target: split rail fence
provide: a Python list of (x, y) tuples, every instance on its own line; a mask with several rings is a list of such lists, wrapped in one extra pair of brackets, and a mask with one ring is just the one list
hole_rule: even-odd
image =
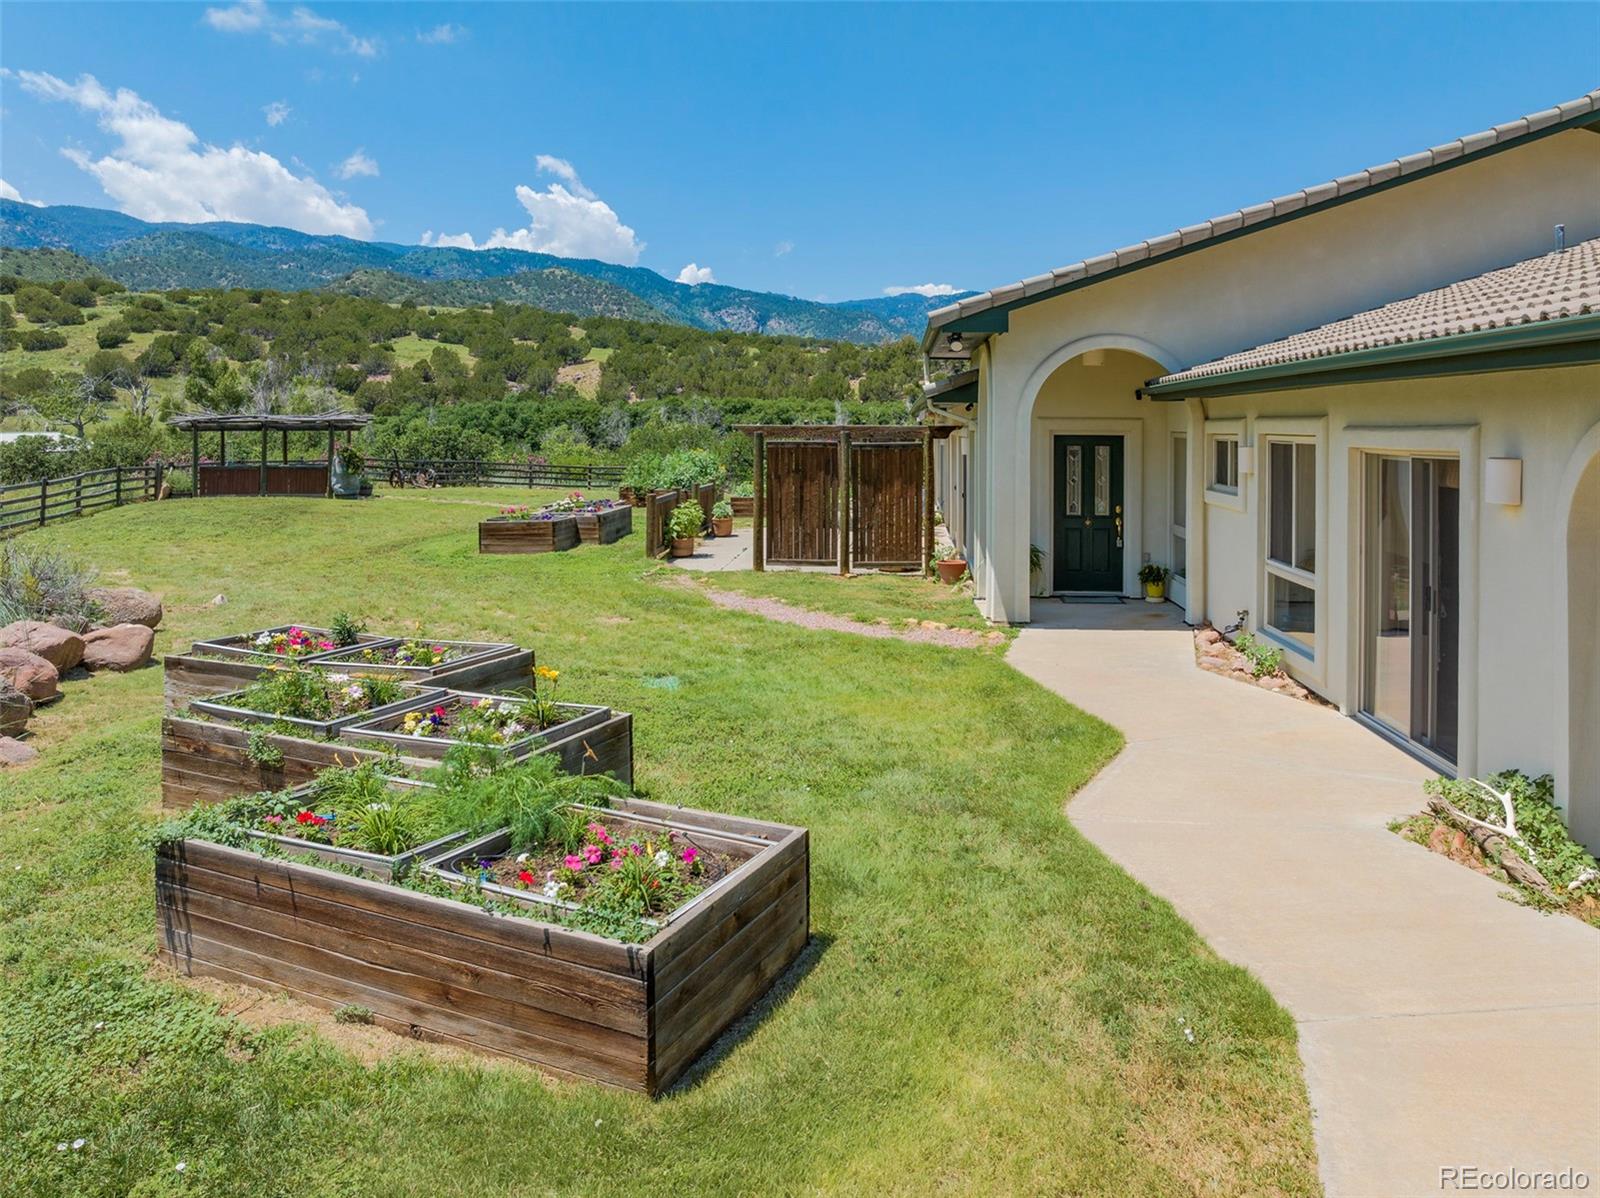
[(130, 467), (114, 467), (55, 478), (0, 487), (0, 537), (60, 520), (89, 514), (126, 504), (154, 499), (160, 494), (163, 480), (162, 465)]
[(620, 484), (623, 467), (612, 465), (591, 465), (536, 464), (465, 459), (394, 459), (375, 458), (368, 461), (364, 470), (370, 479), (381, 481), (397, 468), (409, 476), (414, 476), (424, 470), (431, 470), (440, 486), (485, 486), (570, 487), (586, 488), (614, 487)]

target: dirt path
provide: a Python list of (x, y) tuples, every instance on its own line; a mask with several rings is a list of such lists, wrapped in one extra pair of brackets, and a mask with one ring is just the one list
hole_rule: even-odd
[(893, 639), (958, 648), (981, 648), (1004, 643), (1004, 634), (997, 631), (986, 632), (953, 628), (930, 621), (898, 627), (885, 623), (868, 623), (833, 614), (802, 608), (777, 599), (754, 597), (707, 587), (699, 587), (695, 590), (720, 607), (760, 616), (767, 619), (801, 627), (842, 632), (877, 639)]

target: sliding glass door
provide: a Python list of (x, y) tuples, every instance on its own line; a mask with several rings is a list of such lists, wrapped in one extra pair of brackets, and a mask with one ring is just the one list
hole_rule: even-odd
[(1459, 551), (1460, 473), (1456, 459), (1367, 456), (1364, 556), (1364, 659), (1363, 710), (1375, 720), (1446, 761), (1455, 763), (1458, 745), (1459, 649)]

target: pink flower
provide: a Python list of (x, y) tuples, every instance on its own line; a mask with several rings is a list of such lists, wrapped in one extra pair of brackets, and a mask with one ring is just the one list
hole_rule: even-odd
[(681, 858), (684, 863), (691, 864), (696, 860), (699, 854), (697, 848), (693, 846), (688, 846), (682, 851)]
[(612, 839), (603, 826), (596, 823), (592, 823), (587, 826), (586, 830), (590, 833), (599, 844), (609, 845), (612, 843)]
[(582, 871), (586, 863), (584, 857), (574, 854), (568, 854), (564, 859), (564, 866), (569, 870), (576, 872)]
[(598, 864), (605, 853), (599, 844), (588, 844), (582, 850), (582, 854), (589, 864)]

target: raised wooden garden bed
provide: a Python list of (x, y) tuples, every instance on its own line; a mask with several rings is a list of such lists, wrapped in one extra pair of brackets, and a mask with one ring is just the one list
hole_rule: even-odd
[(741, 496), (735, 495), (729, 497), (734, 518), (748, 518), (754, 516), (754, 496)]
[(747, 845), (751, 855), (645, 943), (630, 945), (536, 920), (492, 914), (476, 907), (330, 871), (193, 840), (166, 845), (156, 856), (156, 885), (162, 958), (183, 972), (284, 991), (326, 1009), (359, 1003), (392, 1031), (528, 1061), (550, 1072), (652, 1094), (671, 1084), (799, 956), (809, 937), (809, 856), (806, 830), (625, 799), (617, 807), (701, 838), (713, 834)]
[[(332, 633), (327, 629), (305, 624), (285, 624), (279, 626), (195, 642), (190, 652), (214, 657), (235, 658), (256, 663), (306, 663), (339, 650), (337, 646), (301, 653), (278, 653), (260, 646), (258, 638), (297, 630), (313, 637), (331, 641)], [(358, 638), (357, 645), (368, 646), (390, 643), (394, 638), (373, 634), (361, 633)]]
[(479, 553), (502, 554), (539, 553), (571, 549), (579, 543), (579, 531), (576, 515), (564, 514), (548, 519), (517, 519), (497, 517), (478, 522)]
[[(392, 750), (416, 757), (438, 759), (463, 741), (451, 738), (447, 729), (439, 735), (415, 736), (401, 730), (407, 714), (441, 708), (453, 716), (464, 708), (479, 701), (506, 702), (504, 698), (469, 692), (448, 691), (435, 698), (390, 707), (383, 714), (345, 726), (339, 733), (341, 740), (361, 746)], [(561, 722), (539, 731), (530, 731), (497, 747), (512, 759), (527, 756), (542, 747), (600, 727), (612, 717), (611, 709), (604, 706), (560, 703), (555, 705), (563, 717)]]
[[(422, 770), (437, 766), (437, 758), (422, 757), (404, 746), (398, 761), (383, 751), (346, 742), (317, 740), (271, 733), (259, 736), (259, 746), (282, 754), (282, 762), (267, 765), (250, 755), (251, 728), (174, 715), (167, 715), (162, 724), (162, 801), (165, 808), (182, 808), (264, 790), (280, 790), (311, 781), (320, 770), (336, 765), (351, 766), (367, 760), (393, 762), (398, 768)], [(554, 753), (567, 773), (589, 775), (609, 774), (631, 787), (633, 775), (632, 716), (612, 711), (604, 720), (554, 741), (534, 745), (532, 753)]]
[[(512, 644), (446, 640), (418, 637), (335, 651), (320, 658), (316, 664), (327, 669), (398, 678), (417, 683), (434, 679), (441, 673), (450, 673), (484, 665), (520, 651)], [(413, 645), (432, 650), (442, 650), (446, 659), (430, 665), (412, 664), (406, 660), (407, 650)]]
[(283, 715), (251, 709), (246, 706), (246, 692), (240, 690), (189, 703), (190, 710), (213, 720), (235, 724), (272, 724), (289, 727), (309, 737), (334, 739), (343, 727), (394, 712), (410, 710), (418, 703), (437, 699), (447, 693), (439, 688), (407, 687), (404, 697), (392, 703), (323, 720)]
[[(388, 882), (398, 871), (420, 866), (422, 862), (446, 852), (466, 838), (464, 833), (456, 833), (440, 837), (401, 853), (385, 855), (342, 846), (321, 844), (304, 838), (247, 829), (247, 835), (265, 844), (274, 845), (285, 854), (314, 856), (335, 865), (357, 869), (378, 880)], [(386, 784), (393, 793), (430, 787), (430, 782), (391, 777)], [(314, 783), (291, 789), (290, 793), (309, 808), (314, 801), (316, 788)]]
[(631, 506), (623, 506), (596, 512), (581, 512), (576, 514), (577, 525), (581, 541), (586, 544), (609, 544), (632, 532), (633, 515)]
[[(203, 652), (198, 645), (185, 654), (168, 655), (164, 660), (165, 697), (169, 710), (182, 709), (192, 701), (242, 689), (261, 676), (273, 664), (243, 656), (212, 656)], [(533, 652), (512, 646), (503, 646), (505, 651), (497, 656), (476, 656), (469, 660), (449, 661), (407, 677), (419, 684), (487, 692), (523, 690), (531, 687), (534, 662)], [(332, 668), (320, 657), (298, 663), (321, 668)], [(337, 668), (349, 673), (352, 667), (342, 662)], [(398, 642), (400, 638), (380, 638), (386, 642)]]

